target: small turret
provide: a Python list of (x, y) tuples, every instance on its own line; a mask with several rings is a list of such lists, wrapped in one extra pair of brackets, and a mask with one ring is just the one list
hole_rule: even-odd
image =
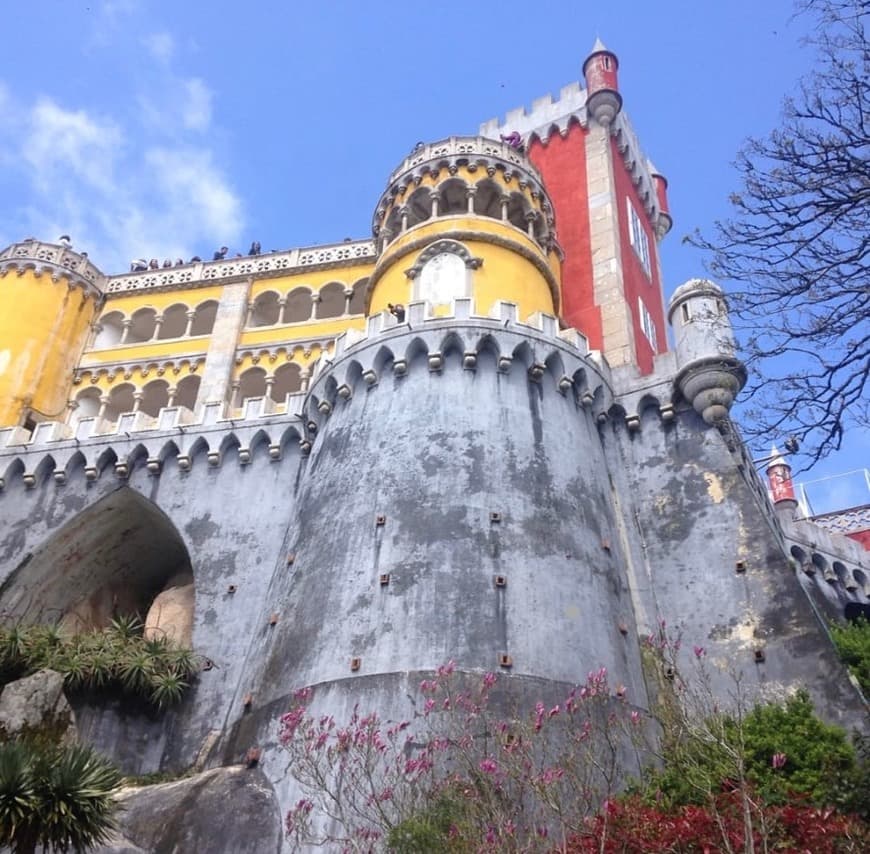
[(602, 126), (609, 126), (621, 110), (622, 98), (618, 90), (618, 60), (615, 54), (608, 50), (598, 37), (583, 65), (583, 69), (587, 90), (587, 98), (586, 105), (588, 113)]
[(777, 511), (782, 510), (792, 513), (798, 504), (795, 494), (792, 478), (791, 468), (774, 444), (771, 451), (771, 459), (766, 469), (771, 497)]
[(703, 418), (710, 425), (726, 418), (736, 395), (746, 382), (746, 368), (735, 355), (735, 343), (723, 291), (711, 281), (703, 279), (691, 279), (677, 289), (671, 298), (668, 317), (674, 331), (678, 372), (675, 382), (683, 396)]
[(654, 224), (657, 239), (661, 241), (664, 237), (671, 229), (673, 224), (673, 220), (670, 213), (667, 192), (668, 183), (666, 179), (656, 168), (652, 162), (647, 161), (647, 165), (654, 183), (658, 205), (658, 215)]

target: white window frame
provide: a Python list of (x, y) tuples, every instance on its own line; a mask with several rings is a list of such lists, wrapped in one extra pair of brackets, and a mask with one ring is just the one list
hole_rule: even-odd
[(650, 344), (654, 353), (658, 353), (656, 330), (654, 320), (642, 299), (638, 297), (638, 305), (640, 324), (642, 331)]
[(648, 236), (641, 219), (630, 198), (626, 198), (629, 223), (629, 231), (630, 241), (635, 253), (648, 277), (651, 279), (651, 256)]

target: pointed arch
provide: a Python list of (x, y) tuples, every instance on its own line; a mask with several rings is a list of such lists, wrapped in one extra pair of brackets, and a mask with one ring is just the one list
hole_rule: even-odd
[(194, 463), (198, 457), (204, 457), (208, 455), (210, 448), (208, 441), (203, 436), (199, 436), (192, 444), (188, 452), (191, 463)]
[(169, 383), (163, 379), (157, 379), (146, 384), (142, 390), (143, 394), (140, 404), (140, 410), (151, 417), (156, 418), (159, 414), (160, 410), (168, 406), (169, 396)]
[[(386, 346), (381, 346), (376, 355), (373, 365), (373, 369), (379, 377), (383, 375), (392, 368), (394, 361), (394, 356), (392, 350)], [(361, 375), (361, 367), (360, 372)]]
[(410, 228), (420, 223), (430, 219), (432, 211), (431, 188), (426, 186), (415, 190), (408, 199), (407, 205), (408, 215), (407, 226)]
[(201, 383), (201, 377), (197, 375), (188, 375), (180, 380), (176, 386), (176, 393), (174, 399), (174, 404), (185, 408), (191, 411), (195, 410), (199, 390)]
[(354, 283), (352, 287), (353, 294), (349, 302), (348, 311), (349, 315), (360, 315), (365, 313), (366, 303), (366, 296), (369, 280), (367, 277)]
[(428, 357), (429, 349), (426, 343), (420, 337), (415, 337), (409, 344), (405, 352), (405, 360), (409, 370), (415, 360), (427, 361)]
[(294, 393), (300, 391), (302, 382), (301, 375), (301, 369), (298, 363), (292, 362), (286, 362), (276, 369), (273, 376), (274, 380), (271, 389), (271, 398), (278, 403), (284, 403), (288, 394)]
[[(105, 627), (114, 617), (137, 614), (144, 619), (156, 598), (172, 579), (184, 573), (192, 580), (191, 562), (186, 546), (179, 532), (159, 507), (128, 487), (122, 487), (95, 502), (72, 518), (35, 550), (27, 563), (27, 572), (14, 572), (0, 588), (0, 611), (5, 617), (28, 622), (62, 621), (64, 625), (79, 630)], [(178, 640), (190, 644), (193, 599), (190, 595), (190, 612), (184, 616), (185, 635)]]
[(556, 349), (549, 353), (544, 363), (547, 373), (554, 383), (558, 384), (563, 376), (566, 374), (564, 363), (561, 353)]
[(159, 452), (157, 458), (163, 465), (170, 461), (175, 461), (180, 452), (180, 451), (175, 441), (171, 439), (164, 443)]
[(7, 466), (5, 470), (0, 477), (3, 480), (7, 487), (20, 478), (25, 472), (25, 467), (23, 462), (20, 457), (15, 457)]
[(271, 438), (265, 430), (261, 429), (255, 433), (248, 446), (253, 459), (259, 451), (268, 458), (268, 450), (271, 443)]
[(454, 176), (439, 185), (438, 190), (440, 194), (439, 207), (439, 216), (451, 216), (467, 214), (468, 203), (467, 198), (467, 190), (468, 186), (465, 181)]
[(227, 454), (230, 450), (234, 450), (237, 452), (241, 446), (241, 442), (234, 432), (231, 432), (222, 438), (219, 448), (219, 450), (222, 456)]
[(441, 342), (440, 348), (445, 364), (451, 359), (455, 366), (461, 365), (465, 349), (464, 343), (461, 337), (454, 331), (450, 331)]
[(47, 479), (51, 477), (57, 467), (56, 462), (53, 456), (49, 454), (42, 458), (37, 465), (33, 472), (34, 480), (34, 486), (39, 486), (44, 483)]
[(94, 349), (106, 349), (114, 347), (118, 345), (123, 335), (125, 315), (119, 311), (111, 311), (100, 317), (97, 327), (98, 331), (93, 344)]
[(105, 448), (97, 459), (95, 465), (98, 472), (102, 472), (108, 468), (114, 466), (118, 460), (117, 454), (112, 447)]
[(82, 450), (76, 450), (71, 456), (64, 467), (64, 472), (66, 476), (67, 480), (71, 480), (79, 471), (83, 472), (86, 466), (86, 460)]
[(533, 364), (533, 355), (529, 344), (525, 341), (523, 341), (514, 348), (512, 355), (513, 363), (523, 365), (526, 370)]
[(151, 340), (154, 336), (156, 328), (156, 309), (149, 307), (143, 307), (135, 312), (131, 317), (126, 343), (139, 343)]

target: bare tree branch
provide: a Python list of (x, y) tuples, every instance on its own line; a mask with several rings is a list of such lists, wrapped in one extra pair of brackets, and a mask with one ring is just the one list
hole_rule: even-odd
[(732, 283), (729, 290), (732, 315), (750, 372), (746, 433), (750, 439), (774, 441), (789, 432), (801, 439), (809, 465), (840, 447), (845, 430), (870, 424), (868, 393), (870, 370), (870, 275), (870, 51), (865, 30), (870, 0), (796, 0), (797, 15), (811, 17), (814, 26), (806, 40), (816, 51), (816, 67), (801, 81), (797, 95), (784, 101), (781, 125), (763, 139), (749, 138), (736, 159), (741, 188), (730, 197), (732, 217), (716, 222), (711, 236), (695, 233), (688, 241), (712, 253), (709, 265), (713, 276)]

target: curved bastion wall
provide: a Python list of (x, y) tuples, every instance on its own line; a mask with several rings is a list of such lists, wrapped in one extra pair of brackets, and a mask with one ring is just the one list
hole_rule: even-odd
[(595, 361), (561, 339), (527, 327), (508, 330), (498, 321), (475, 318), (464, 323), (429, 321), (424, 331), (403, 324), (347, 349), (321, 373), (311, 388), (306, 416), (315, 441), (296, 488), (297, 516), (287, 536), (288, 566), (272, 595), (282, 618), (262, 650), (267, 661), (257, 689), (258, 704), (276, 703), (300, 685), (347, 682), (361, 709), (384, 707), (383, 682), (390, 674), (430, 670), (452, 658), (460, 670), (504, 672), (511, 682), (577, 683), (591, 669), (606, 665), (615, 684), (624, 684), (635, 703), (644, 697), (638, 645), (622, 552), (594, 405), (583, 406), (581, 391), (591, 401), (604, 399), (606, 384)]

